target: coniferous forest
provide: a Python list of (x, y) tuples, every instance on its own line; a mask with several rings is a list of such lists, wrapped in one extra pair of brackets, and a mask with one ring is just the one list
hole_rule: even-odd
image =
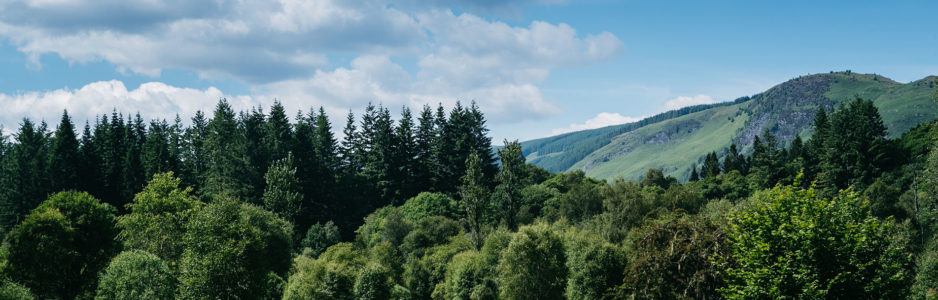
[(938, 123), (929, 121), (891, 139), (873, 101), (858, 98), (816, 110), (811, 136), (780, 145), (768, 127), (750, 144), (712, 150), (686, 179), (667, 176), (659, 169), (649, 169), (640, 181), (603, 181), (586, 177), (584, 172), (552, 173), (526, 162), (519, 142), (507, 140), (494, 148), (482, 113), (475, 103), (448, 108), (424, 106), (418, 113), (403, 107), (398, 117), (381, 105), (369, 105), (361, 116), (348, 113), (345, 124), (332, 124), (322, 108), (292, 114), (279, 104), (237, 112), (223, 99), (213, 111), (167, 120), (147, 120), (115, 110), (85, 124), (76, 124), (65, 111), (57, 125), (24, 119), (12, 135), (0, 139), (0, 266), (2, 299), (709, 299), (714, 298), (756, 299), (796, 298), (887, 299), (938, 298)]

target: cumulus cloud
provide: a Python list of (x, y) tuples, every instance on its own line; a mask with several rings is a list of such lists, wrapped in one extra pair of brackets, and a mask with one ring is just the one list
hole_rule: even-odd
[(623, 116), (618, 113), (601, 112), (595, 117), (588, 120), (581, 124), (570, 124), (570, 127), (554, 129), (551, 134), (557, 135), (565, 133), (598, 128), (609, 126), (637, 122), (645, 117), (629, 117)]
[[(596, 63), (616, 57), (626, 46), (611, 33), (580, 34), (570, 25), (535, 21), (525, 26), (515, 26), (487, 18), (483, 14), (503, 15), (530, 3), (551, 4), (560, 0), (468, 1), (382, 0), (273, 0), (251, 1), (217, 0), (212, 1), (88, 0), (12, 0), (0, 3), (0, 38), (5, 38), (28, 56), (34, 66), (40, 67), (42, 55), (53, 54), (69, 62), (105, 61), (113, 64), (122, 72), (142, 74), (158, 79), (165, 69), (191, 70), (204, 78), (234, 78), (253, 91), (252, 99), (279, 99), (289, 106), (301, 107), (322, 106), (336, 112), (359, 107), (368, 102), (379, 102), (387, 106), (408, 105), (412, 107), (441, 102), (448, 105), (458, 100), (465, 102), (475, 100), (493, 122), (513, 122), (540, 118), (558, 113), (560, 109), (542, 94), (538, 85), (548, 78), (552, 69)], [(22, 98), (48, 99), (53, 92), (6, 96), (3, 101)], [(120, 107), (126, 110), (146, 110), (150, 104), (124, 101)], [(329, 60), (332, 56), (355, 57), (348, 66)], [(59, 90), (64, 93), (79, 95), (89, 85), (79, 90)], [(214, 104), (218, 94), (204, 100)], [(127, 94), (152, 88), (144, 86)], [(403, 66), (396, 58), (413, 64)]]
[[(570, 127), (553, 129), (552, 134), (554, 135), (577, 131), (599, 128), (607, 126), (622, 124), (640, 121), (647, 117), (626, 117), (616, 113), (602, 112), (595, 117), (588, 120), (581, 124), (570, 124)], [(709, 104), (718, 103), (711, 97), (704, 94), (700, 94), (695, 96), (679, 96), (666, 101), (661, 109), (657, 113), (674, 110), (689, 106), (704, 104)]]
[[(28, 118), (36, 122), (45, 121), (53, 127), (57, 124), (63, 110), (67, 110), (79, 127), (87, 120), (94, 121), (95, 117), (109, 113), (114, 109), (121, 110), (125, 113), (139, 113), (146, 119), (166, 118), (171, 120), (178, 113), (184, 120), (188, 120), (198, 109), (210, 113), (220, 98), (227, 98), (234, 107), (248, 108), (257, 104), (252, 97), (226, 95), (216, 88), (212, 87), (203, 90), (170, 86), (163, 83), (155, 82), (141, 84), (138, 88), (129, 91), (121, 81), (101, 81), (88, 84), (78, 89), (60, 89), (43, 92), (31, 92), (16, 94), (0, 94), (0, 102), (5, 106), (0, 112), (0, 123), (8, 130), (15, 130), (24, 118)], [(127, 111), (130, 107), (134, 111)]]
[(681, 96), (668, 100), (665, 104), (665, 111), (673, 110), (685, 107), (690, 106), (705, 104), (712, 104), (717, 102), (709, 96), (704, 94), (700, 94), (695, 96)]

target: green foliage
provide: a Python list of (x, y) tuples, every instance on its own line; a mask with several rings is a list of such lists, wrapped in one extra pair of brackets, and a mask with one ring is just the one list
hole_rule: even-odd
[(390, 270), (384, 266), (378, 265), (368, 265), (360, 271), (355, 281), (354, 288), (356, 299), (367, 300), (382, 300), (391, 298), (391, 283), (388, 279), (390, 275)]
[(294, 221), (301, 211), (301, 202), (303, 198), (300, 192), (300, 187), (297, 178), (292, 154), (288, 153), (286, 157), (273, 163), (264, 177), (266, 185), (262, 199), (265, 208), (270, 211), (275, 213), (282, 218), (290, 222)]
[(590, 232), (575, 230), (570, 230), (565, 236), (565, 244), (567, 261), (566, 265), (569, 272), (569, 277), (566, 284), (566, 299), (600, 299), (606, 296), (621, 282), (626, 263), (626, 259), (624, 251), (615, 245), (607, 243), (600, 237)]
[(911, 292), (910, 298), (923, 299), (938, 299), (938, 251), (932, 246), (921, 254), (918, 258), (915, 280)]
[(86, 193), (72, 192), (61, 192), (51, 196), (37, 208), (6, 237), (5, 248), (7, 261), (4, 270), (13, 280), (29, 288), (40, 298), (62, 298), (71, 299), (81, 295), (93, 292), (97, 284), (97, 274), (119, 250), (119, 245), (116, 241), (117, 230), (114, 225), (114, 208), (97, 200)]
[(405, 237), (401, 246), (401, 251), (418, 257), (422, 257), (426, 249), (438, 245), (443, 244), (448, 242), (449, 238), (459, 234), (461, 227), (459, 223), (453, 220), (444, 217), (436, 216), (431, 216), (419, 220), (415, 225), (414, 229)]
[(302, 247), (310, 249), (312, 257), (316, 257), (329, 247), (338, 243), (341, 241), (339, 229), (335, 226), (333, 222), (329, 221), (325, 225), (318, 223), (310, 227), (301, 243)]
[(187, 230), (184, 240), (185, 250), (182, 256), (179, 296), (186, 299), (200, 299), (224, 295), (231, 298), (259, 298), (269, 293), (273, 286), (267, 286), (271, 274), (283, 278), (290, 267), (292, 243), (292, 226), (287, 222), (264, 210), (252, 205), (240, 203), (226, 199), (218, 199), (196, 212), (187, 225)]
[(298, 256), (294, 261), (295, 270), (287, 282), (283, 299), (328, 299), (349, 300), (354, 299), (354, 286), (357, 274), (357, 269), (364, 263), (359, 252), (352, 248), (350, 244), (338, 244), (327, 249), (320, 258), (315, 259), (305, 255)]
[(440, 298), (445, 299), (494, 299), (496, 292), (495, 284), (488, 276), (488, 270), (485, 265), (483, 257), (476, 251), (470, 250), (458, 254), (453, 257), (446, 268), (446, 273)]
[(416, 196), (407, 200), (399, 209), (403, 213), (404, 218), (412, 222), (416, 222), (424, 218), (432, 216), (440, 216), (452, 219), (459, 219), (460, 213), (458, 203), (450, 197), (441, 193), (422, 192)]
[(35, 298), (28, 288), (8, 280), (3, 280), (0, 284), (0, 299), (13, 300), (34, 300)]
[(181, 180), (172, 176), (173, 172), (156, 174), (143, 190), (136, 195), (132, 203), (128, 204), (129, 213), (118, 218), (117, 225), (121, 230), (118, 237), (128, 249), (139, 249), (153, 254), (162, 259), (174, 270), (178, 267), (178, 261), (183, 252), (186, 225), (193, 211), (202, 205), (192, 195), (192, 188), (180, 188)]
[(722, 292), (726, 298), (831, 297), (858, 298), (900, 298), (907, 294), (909, 282), (912, 277), (904, 241), (898, 238), (895, 226), (889, 221), (881, 221), (871, 216), (868, 204), (851, 191), (843, 191), (831, 200), (819, 198), (813, 188), (805, 189), (797, 187), (778, 187), (754, 194), (749, 206), (733, 216), (728, 232), (732, 257), (736, 265), (725, 265), (728, 285)]
[(656, 168), (650, 168), (645, 174), (640, 182), (641, 186), (655, 186), (659, 187), (663, 189), (668, 189), (672, 184), (676, 184), (677, 182), (676, 178), (668, 176), (665, 176), (661, 170)]
[(548, 200), (544, 205), (544, 213), (549, 219), (554, 220), (561, 218), (565, 218), (575, 222), (587, 219), (602, 212), (602, 201), (601, 188), (606, 185), (594, 179), (586, 177), (582, 171), (578, 171), (558, 175), (542, 184), (555, 188), (562, 193)]
[(101, 276), (98, 286), (96, 299), (132, 300), (137, 299), (173, 299), (175, 292), (175, 280), (167, 264), (155, 255), (139, 250), (129, 250), (121, 253), (112, 260)]
[(505, 146), (497, 151), (501, 161), (501, 167), (497, 175), (497, 179), (499, 184), (496, 190), (499, 199), (498, 204), (501, 211), (503, 221), (509, 228), (513, 229), (517, 227), (517, 222), (516, 218), (520, 207), (520, 187), (525, 176), (524, 172), (525, 158), (522, 153), (521, 144), (516, 140), (512, 142), (505, 141)]
[(500, 298), (512, 300), (517, 299), (563, 299), (567, 280), (566, 256), (562, 239), (547, 226), (543, 224), (521, 227), (502, 254), (497, 270)]
[(696, 216), (669, 214), (654, 220), (647, 221), (643, 226), (632, 231), (629, 236), (630, 263), (625, 272), (622, 286), (617, 290), (618, 298), (636, 298), (673, 299), (677, 298), (692, 299), (718, 298), (718, 290), (724, 284), (721, 272), (724, 263), (723, 259), (728, 253), (725, 234), (720, 226), (709, 220)]
[(480, 249), (483, 241), (482, 229), (485, 213), (488, 209), (489, 203), (489, 191), (485, 186), (485, 182), (482, 166), (483, 162), (478, 153), (472, 153), (466, 161), (466, 174), (463, 178), (463, 183), (460, 189), (461, 204), (464, 210), (470, 233), (470, 239), (477, 250)]

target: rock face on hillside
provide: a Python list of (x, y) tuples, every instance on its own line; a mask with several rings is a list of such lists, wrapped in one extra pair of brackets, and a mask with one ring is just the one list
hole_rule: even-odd
[(744, 147), (744, 151), (748, 150), (751, 146), (754, 136), (759, 135), (767, 128), (775, 135), (780, 142), (788, 142), (794, 139), (795, 135), (811, 131), (813, 120), (818, 108), (823, 107), (827, 110), (834, 106), (834, 101), (825, 96), (831, 85), (837, 80), (833, 74), (819, 74), (797, 78), (771, 88), (765, 92), (751, 97), (752, 103), (749, 108), (740, 109), (751, 116), (741, 134), (733, 142)]

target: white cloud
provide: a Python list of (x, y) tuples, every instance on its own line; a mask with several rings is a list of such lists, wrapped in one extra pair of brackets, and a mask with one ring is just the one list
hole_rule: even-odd
[[(592, 64), (613, 58), (623, 51), (625, 45), (611, 33), (580, 34), (570, 25), (533, 21), (527, 26), (514, 26), (479, 15), (489, 13), (497, 15), (509, 14), (528, 3), (553, 4), (559, 0), (474, 1), (458, 0), (435, 1), (415, 0), (386, 1), (378, 0), (274, 0), (252, 1), (216, 0), (212, 1), (90, 0), (12, 0), (0, 4), (0, 37), (9, 40), (38, 68), (42, 55), (54, 54), (71, 63), (105, 61), (114, 64), (119, 71), (153, 76), (156, 81), (165, 69), (191, 70), (204, 78), (233, 78), (247, 85), (253, 99), (279, 99), (289, 107), (325, 106), (330, 112), (343, 112), (350, 108), (356, 109), (370, 101), (393, 107), (404, 105), (416, 107), (429, 103), (476, 100), (492, 122), (514, 122), (541, 118), (560, 112), (557, 106), (543, 96), (539, 87), (549, 76), (552, 69)], [(3, 102), (32, 95), (39, 106), (60, 113), (62, 107), (50, 101), (59, 99), (46, 94), (52, 93), (29, 93), (0, 98)], [(151, 104), (139, 101), (120, 101), (119, 109), (149, 111)], [(354, 58), (347, 67), (329, 60), (332, 55)], [(97, 83), (78, 90), (59, 90), (76, 95)], [(127, 94), (141, 90), (150, 91), (153, 87), (144, 86)], [(166, 97), (174, 97), (181, 92), (165, 92)], [(397, 57), (414, 65), (395, 63)], [(218, 97), (204, 99), (212, 106)], [(108, 103), (105, 111), (116, 105)], [(464, 12), (455, 15), (453, 8)]]
[(678, 109), (689, 106), (704, 104), (712, 104), (717, 102), (709, 96), (702, 94), (690, 97), (688, 96), (680, 96), (672, 99), (665, 102), (665, 111), (668, 111)]
[[(626, 117), (616, 113), (602, 112), (595, 117), (588, 120), (581, 124), (570, 124), (570, 126), (565, 128), (557, 128), (552, 131), (552, 135), (556, 135), (571, 132), (599, 128), (607, 126), (622, 124), (640, 121), (647, 117)], [(669, 111), (689, 106), (704, 104), (712, 104), (717, 102), (709, 96), (704, 94), (700, 94), (695, 96), (679, 96), (671, 99), (666, 102), (661, 110), (657, 113)]]
[(16, 130), (24, 117), (36, 122), (45, 121), (53, 128), (57, 125), (63, 110), (67, 109), (77, 126), (83, 126), (85, 120), (94, 121), (95, 117), (111, 113), (115, 108), (120, 112), (133, 114), (138, 112), (146, 119), (165, 118), (171, 120), (178, 113), (184, 120), (188, 120), (198, 109), (210, 114), (220, 98), (227, 98), (233, 106), (246, 109), (257, 104), (252, 97), (226, 95), (216, 88), (212, 87), (203, 90), (187, 88), (179, 88), (156, 82), (145, 83), (129, 91), (121, 81), (101, 81), (88, 84), (78, 89), (60, 89), (44, 92), (32, 92), (17, 94), (0, 94), (0, 102), (5, 106), (0, 112), (0, 123), (8, 130)]
[(638, 121), (646, 117), (629, 117), (623, 116), (618, 113), (601, 112), (595, 117), (588, 120), (581, 124), (570, 124), (570, 126), (566, 128), (560, 128), (552, 130), (552, 134), (555, 135), (571, 132), (584, 130), (600, 128), (608, 126), (630, 123)]

